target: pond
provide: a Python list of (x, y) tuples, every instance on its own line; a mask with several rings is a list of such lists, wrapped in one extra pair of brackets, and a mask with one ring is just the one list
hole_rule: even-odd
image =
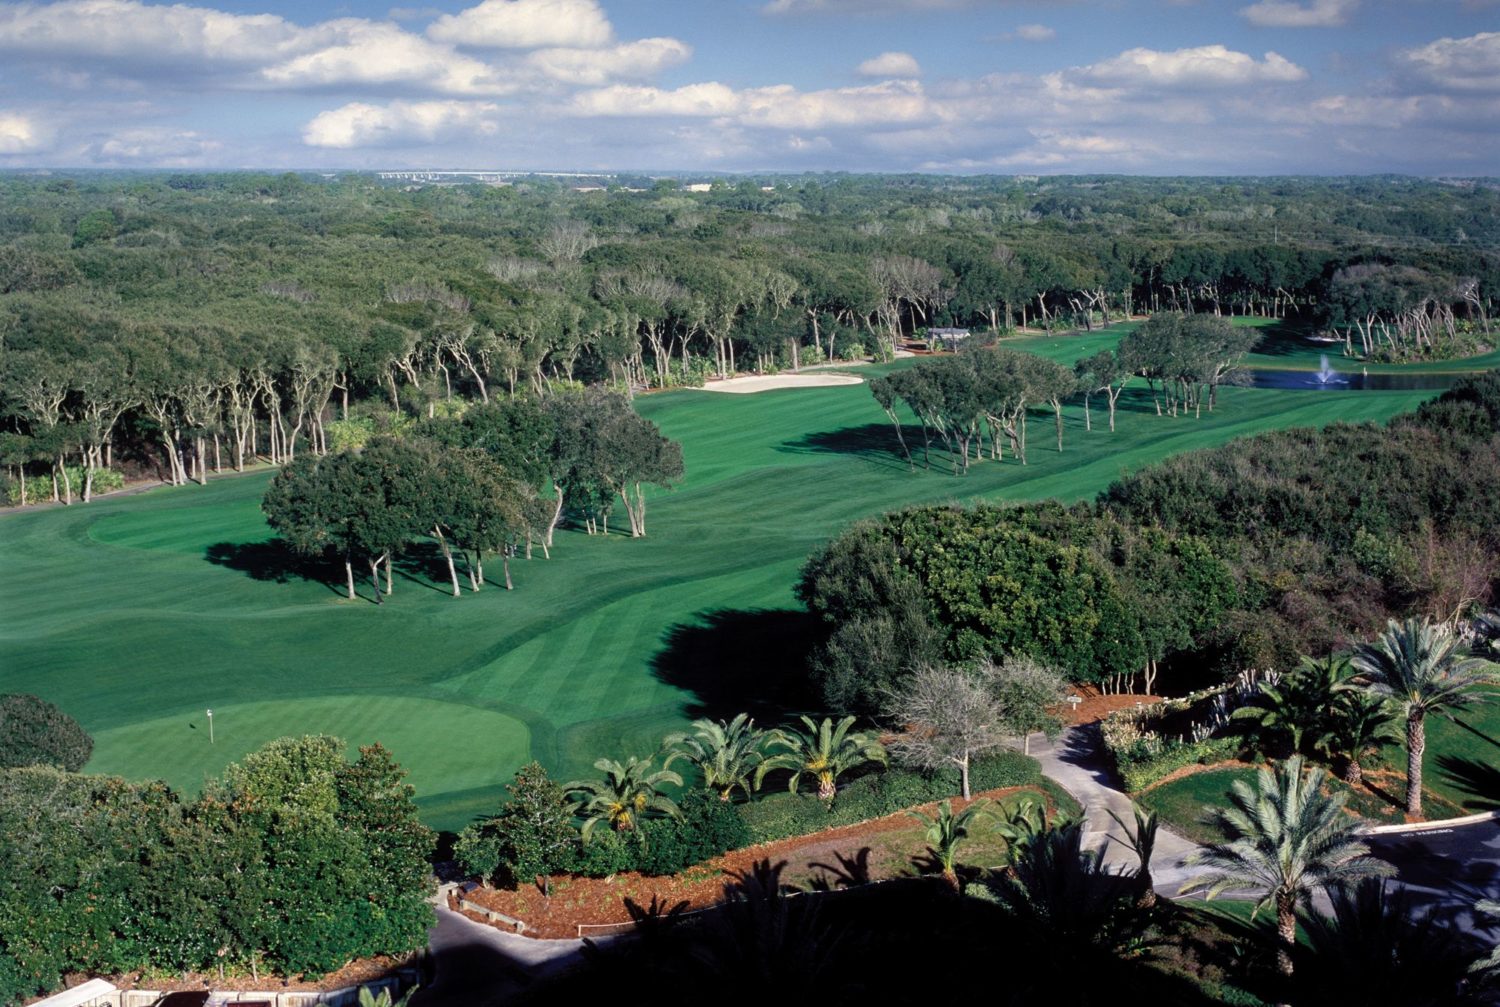
[(1323, 391), (1386, 390), (1392, 391), (1445, 390), (1452, 387), (1466, 375), (1454, 373), (1389, 373), (1365, 374), (1360, 371), (1343, 372), (1333, 371), (1323, 372), (1248, 368), (1243, 372), (1247, 377), (1249, 387), (1280, 389)]

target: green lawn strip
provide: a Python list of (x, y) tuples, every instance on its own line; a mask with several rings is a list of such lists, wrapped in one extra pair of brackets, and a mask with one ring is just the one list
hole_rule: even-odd
[[(1261, 430), (1351, 419), (1383, 420), (1433, 393), (1353, 393), (1340, 397), (1257, 389), (1227, 389), (1216, 412), (1201, 419), (1157, 417), (1142, 389), (1127, 392), (1113, 436), (1096, 406), (1094, 432), (1085, 432), (1081, 406), (1067, 408), (1065, 452), (1050, 449), (1051, 418), (1037, 413), (1032, 422), (1030, 464), (982, 462), (955, 478), (944, 456), (914, 473), (892, 453), (888, 422), (863, 385), (739, 396), (682, 391), (640, 398), (639, 408), (685, 445), (689, 476), (677, 492), (652, 497), (645, 540), (560, 533), (551, 560), (513, 561), (516, 588), (449, 598), (438, 571), (407, 563), (386, 606), (344, 599), (340, 588), (278, 565), (258, 508), (267, 473), (5, 517), (0, 533), (0, 689), (36, 693), (64, 707), (102, 741), (89, 770), (197, 783), (248, 748), (284, 733), (320, 729), (316, 721), (269, 714), (241, 722), (235, 747), (156, 743), (156, 729), (214, 710), (269, 704), (417, 701), (375, 723), (397, 740), (430, 820), (450, 828), (501, 795), (501, 784), (530, 755), (564, 778), (584, 774), (600, 756), (644, 755), (706, 705), (723, 714), (739, 696), (750, 709), (776, 705), (760, 684), (781, 666), (796, 573), (809, 551), (859, 517), (914, 503), (978, 499), (1088, 499), (1121, 474), (1157, 459)], [(495, 753), (484, 780), (446, 752), (452, 746)], [(716, 622), (730, 612), (738, 637)], [(726, 685), (726, 663), (742, 678)]]

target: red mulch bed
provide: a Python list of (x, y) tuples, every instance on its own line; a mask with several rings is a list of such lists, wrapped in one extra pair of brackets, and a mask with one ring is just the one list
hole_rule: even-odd
[(1074, 687), (1074, 692), (1084, 700), (1074, 710), (1071, 704), (1065, 704), (1058, 712), (1068, 723), (1076, 725), (1096, 722), (1116, 710), (1158, 702), (1160, 697), (1138, 694), (1124, 694), (1104, 695), (1095, 686), (1082, 685)]
[[(526, 923), (526, 936), (545, 939), (578, 938), (580, 925), (606, 925), (630, 922), (624, 903), (625, 898), (646, 907), (655, 896), (671, 907), (686, 901), (688, 909), (708, 908), (721, 902), (727, 873), (748, 870), (759, 860), (788, 861), (788, 876), (810, 873), (813, 862), (835, 862), (835, 853), (853, 854), (876, 835), (912, 828), (916, 824), (905, 810), (882, 818), (733, 851), (675, 876), (649, 877), (633, 872), (602, 878), (559, 876), (551, 878), (551, 898), (545, 897), (537, 885), (526, 885), (515, 891), (480, 887), (464, 895), (467, 900)], [(1022, 791), (1041, 792), (1032, 787), (1011, 787), (975, 794), (975, 798), (996, 799)], [(475, 921), (509, 930), (480, 916), (457, 909), (456, 900), (450, 898), (450, 907)], [(932, 811), (941, 802), (933, 802), (914, 810)], [(961, 799), (953, 799), (955, 811), (966, 805)]]

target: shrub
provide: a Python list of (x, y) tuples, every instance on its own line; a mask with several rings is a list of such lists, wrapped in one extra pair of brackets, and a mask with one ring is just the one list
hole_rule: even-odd
[(1233, 757), (1239, 750), (1239, 739), (1234, 737), (1212, 737), (1196, 742), (1165, 742), (1160, 753), (1137, 760), (1117, 761), (1117, 767), (1127, 792), (1137, 793), (1177, 770), (1191, 765), (1211, 763)]
[(54, 705), (33, 695), (23, 694), (0, 695), (0, 768), (14, 768), (36, 765), (54, 766), (75, 773), (86, 764), (92, 752), (93, 740), (76, 721)]
[(575, 873), (589, 877), (605, 877), (636, 869), (641, 859), (641, 848), (634, 838), (623, 838), (617, 833), (601, 828), (592, 834), (590, 842), (581, 845), (574, 867)]
[(639, 871), (652, 876), (670, 875), (751, 843), (750, 830), (734, 805), (705, 792), (695, 792), (680, 802), (681, 817), (651, 821), (645, 829), (645, 846), (640, 856)]
[(490, 819), (464, 829), (455, 845), (455, 857), (466, 872), (486, 879), (494, 878), (496, 884), (514, 886), (529, 882), (539, 875), (548, 875), (570, 869), (578, 859), (579, 835), (573, 824), (562, 787), (550, 779), (541, 764), (533, 762), (519, 769), (508, 789), (511, 798), (498, 814)]

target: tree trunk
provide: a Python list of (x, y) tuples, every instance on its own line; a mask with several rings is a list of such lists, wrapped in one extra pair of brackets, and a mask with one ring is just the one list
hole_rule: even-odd
[(383, 596), (380, 589), (379, 570), (379, 558), (369, 558), (370, 575), (375, 598), (377, 605), (383, 605)]
[(1293, 975), (1294, 965), (1292, 954), (1296, 946), (1296, 924), (1295, 901), (1290, 895), (1276, 895), (1277, 930), (1277, 969), (1282, 976), (1288, 978)]
[(1357, 755), (1352, 754), (1347, 757), (1343, 777), (1346, 783), (1357, 787), (1362, 781), (1362, 767)]
[(389, 595), (393, 593), (392, 571), (392, 558), (389, 552), (384, 556), (385, 578), (385, 594)]
[(1418, 820), (1422, 817), (1422, 791), (1423, 757), (1425, 749), (1425, 736), (1424, 711), (1414, 709), (1408, 714), (1407, 727), (1408, 760), (1407, 779), (1407, 804), (1406, 811), (1409, 819)]
[(439, 527), (434, 527), (434, 533), (446, 562), (450, 576), (452, 588), (452, 593), (455, 598), (460, 597), (461, 592), (453, 555)]
[(967, 801), (971, 799), (970, 776), (970, 760), (968, 752), (965, 752), (961, 759), (957, 760), (960, 771), (961, 779), (961, 790), (963, 799)]
[(513, 584), (509, 565), (510, 551), (508, 546), (502, 550), (502, 558), (505, 589), (508, 591), (513, 590)]

